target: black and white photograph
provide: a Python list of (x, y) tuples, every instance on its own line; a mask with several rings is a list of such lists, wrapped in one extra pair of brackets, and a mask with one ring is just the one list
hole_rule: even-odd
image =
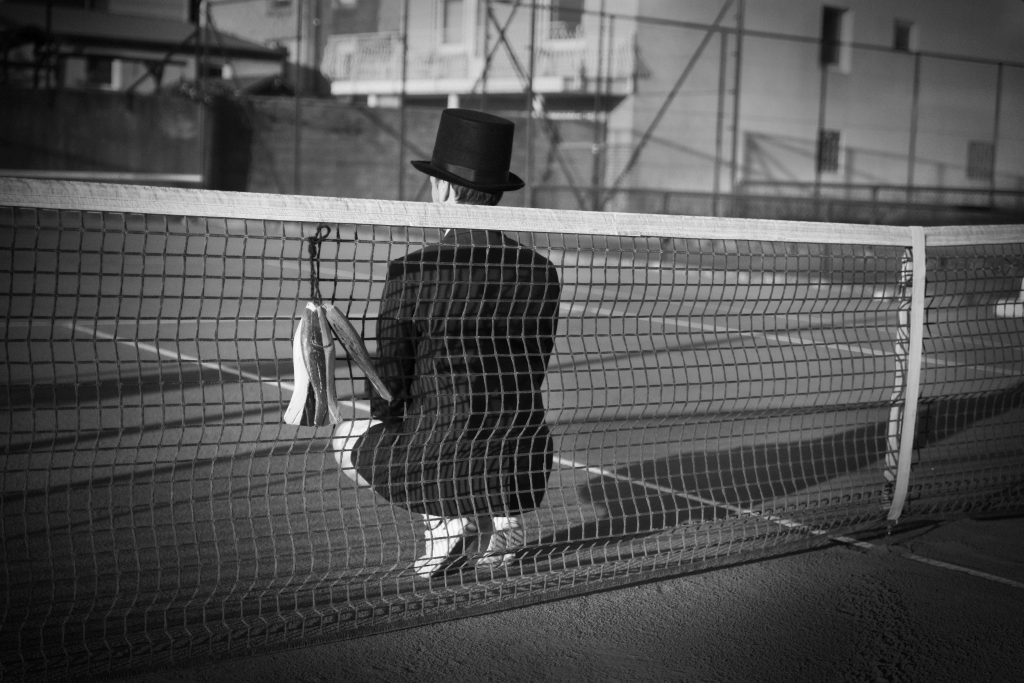
[(0, 681), (250, 682), (254, 681), (913, 682), (1018, 681), (1024, 670), (1024, 0), (0, 0), (0, 629)]

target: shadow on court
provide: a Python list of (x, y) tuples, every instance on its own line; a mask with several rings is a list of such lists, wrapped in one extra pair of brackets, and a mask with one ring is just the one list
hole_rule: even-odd
[[(661, 459), (644, 461), (613, 471), (615, 477), (595, 477), (579, 489), (581, 499), (605, 511), (603, 518), (562, 530), (543, 538), (528, 555), (536, 561), (573, 551), (647, 536), (682, 524), (711, 522), (737, 516), (740, 510), (757, 510), (766, 503), (870, 467), (876, 468), (879, 491), (883, 485), (882, 461), (886, 454), (888, 422), (881, 422), (812, 440), (739, 447), (715, 452), (681, 452)], [(914, 449), (921, 449), (954, 436), (979, 422), (1024, 406), (1024, 382), (999, 392), (973, 396), (964, 396), (921, 402)]]

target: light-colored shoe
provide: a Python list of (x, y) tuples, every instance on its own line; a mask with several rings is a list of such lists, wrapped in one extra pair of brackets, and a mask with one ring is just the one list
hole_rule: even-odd
[(517, 551), (525, 545), (525, 535), (520, 517), (496, 517), (492, 519), (494, 529), (490, 535), (488, 545), (482, 556), (477, 561), (477, 565), (494, 567), (507, 565), (515, 559)]
[(1024, 318), (1024, 293), (1016, 299), (1001, 299), (995, 304), (994, 311), (997, 316), (1004, 318)]
[(304, 312), (297, 325), (293, 341), (293, 381), (294, 387), (290, 402), (284, 413), (283, 419), (285, 423), (298, 426), (303, 426), (307, 403), (311, 394), (310, 377), (303, 356), (304, 332), (310, 321)]
[(421, 577), (432, 577), (441, 575), (465, 560), (465, 553), (478, 536), (478, 528), (467, 518), (452, 518), (428, 517), (426, 521), (427, 527), (425, 532), (426, 552), (414, 564), (414, 571)]

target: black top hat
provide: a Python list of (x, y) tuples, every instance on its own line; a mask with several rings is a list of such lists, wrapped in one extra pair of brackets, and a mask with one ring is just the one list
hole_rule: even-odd
[(489, 192), (517, 190), (524, 186), (524, 181), (509, 171), (514, 130), (514, 123), (506, 119), (479, 111), (463, 109), (445, 109), (441, 116), (431, 160), (415, 160), (410, 163), (418, 170), (429, 175), (474, 189)]

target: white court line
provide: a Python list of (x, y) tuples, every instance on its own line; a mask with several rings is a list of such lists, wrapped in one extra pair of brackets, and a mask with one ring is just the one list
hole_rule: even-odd
[(907, 559), (939, 568), (966, 574), (974, 577), (999, 583), (1020, 589), (1024, 589), (1024, 582), (1020, 582), (1015, 580), (951, 563), (926, 557), (910, 552), (900, 552), (899, 554)]
[(620, 481), (636, 486), (699, 503), (706, 506), (727, 510), (740, 516), (756, 517), (783, 527), (802, 530), (817, 536), (827, 536), (832, 540), (866, 549), (874, 547), (870, 544), (845, 536), (833, 536), (824, 531), (796, 521), (772, 515), (763, 514), (752, 510), (706, 498), (642, 480), (638, 480), (598, 467), (584, 465), (569, 459), (558, 457), (554, 457), (555, 462), (568, 469), (583, 470), (595, 475)]
[[(697, 331), (744, 336), (753, 338), (760, 337), (780, 342), (803, 345), (814, 345), (814, 341), (797, 336), (749, 332), (738, 329), (700, 322), (695, 323), (687, 319), (671, 318), (660, 316), (650, 316), (651, 322), (665, 326)], [(579, 313), (594, 313), (608, 317), (626, 317), (630, 315), (627, 311), (613, 307), (604, 306), (591, 303), (561, 302), (560, 309), (564, 314)], [(825, 347), (867, 356), (887, 356), (888, 352), (858, 345), (830, 344)], [(351, 278), (357, 274), (354, 269), (341, 265), (321, 265), (321, 272), (334, 277), (341, 275)], [(301, 267), (290, 262), (277, 263), (270, 262), (283, 270), (301, 271)]]
[[(781, 334), (745, 331), (741, 329), (709, 323), (693, 322), (688, 319), (672, 318), (661, 316), (649, 316), (649, 321), (669, 327), (720, 334), (726, 334), (755, 339), (760, 338), (782, 344), (788, 344), (794, 346), (818, 346), (860, 356), (871, 357), (887, 357), (895, 353), (865, 345), (837, 343), (819, 344), (816, 340), (797, 334)], [(923, 356), (922, 364), (935, 367), (947, 367), (972, 369), (980, 373), (999, 376), (1019, 376), (1019, 372), (988, 365), (959, 363), (930, 356)], [(630, 317), (629, 312), (616, 307), (610, 307), (591, 303), (561, 302), (560, 309), (563, 314), (578, 313), (594, 313), (608, 317)], [(341, 275), (351, 279), (358, 275), (354, 268), (337, 264), (321, 265), (321, 272), (336, 278)], [(267, 262), (284, 270), (301, 272), (301, 266), (289, 261), (277, 262)]]
[(218, 362), (204, 361), (196, 357), (176, 351), (161, 348), (155, 345), (136, 340), (120, 339), (116, 335), (93, 328), (80, 323), (64, 322), (65, 326), (94, 338), (112, 341), (142, 351), (154, 354), (164, 358), (181, 362), (195, 363), (205, 368), (251, 380), (286, 391), (294, 391), (294, 384), (278, 380), (268, 380), (259, 375), (236, 368), (230, 367)]
[[(221, 362), (205, 361), (190, 355), (162, 348), (155, 345), (135, 340), (120, 339), (115, 335), (92, 328), (80, 323), (64, 322), (65, 326), (94, 338), (108, 340), (141, 351), (179, 362), (194, 363), (202, 367), (222, 373), (232, 375), (278, 389), (283, 392), (293, 392), (295, 387), (293, 382), (277, 379), (267, 379), (257, 374), (227, 365)], [(341, 403), (350, 404), (357, 410), (370, 413), (370, 402), (352, 399)]]
[[(654, 324), (697, 331), (756, 339), (760, 338), (782, 344), (797, 346), (819, 346), (855, 355), (870, 357), (886, 357), (892, 354), (888, 351), (858, 344), (831, 343), (820, 345), (814, 339), (797, 334), (781, 334), (745, 331), (741, 329), (709, 323), (693, 322), (688, 319), (672, 318), (661, 316), (650, 316), (649, 320)], [(626, 317), (630, 315), (627, 310), (590, 303), (560, 302), (560, 309), (563, 314), (588, 313), (609, 317)], [(936, 367), (957, 367), (971, 369), (983, 374), (1010, 377), (1018, 376), (1019, 372), (988, 365), (967, 364), (948, 361), (930, 356), (926, 356), (921, 359), (923, 364)], [(345, 265), (327, 264), (321, 266), (321, 272), (336, 278), (340, 275), (350, 278), (357, 276), (356, 270)], [(270, 260), (268, 264), (284, 270), (301, 272), (301, 265), (288, 261), (279, 262)], [(240, 370), (235, 371), (225, 370), (239, 376), (269, 384), (277, 384), (255, 375), (245, 374)], [(163, 352), (154, 346), (133, 342), (138, 348), (159, 353)], [(115, 337), (94, 329), (91, 334), (114, 340)], [(294, 390), (293, 384), (280, 382), (281, 389)], [(202, 363), (199, 359), (187, 358), (193, 362)]]
[[(746, 331), (736, 328), (709, 323), (691, 322), (687, 319), (658, 317), (650, 316), (649, 321), (667, 326), (720, 334), (726, 334), (755, 339), (759, 338), (793, 346), (817, 346), (863, 356), (886, 357), (894, 354), (884, 350), (857, 344), (830, 343), (822, 344), (813, 339), (796, 334), (782, 334)], [(923, 364), (938, 367), (955, 367), (971, 369), (983, 374), (992, 374), (1000, 376), (1019, 376), (1019, 372), (988, 365), (966, 364), (948, 361), (926, 355), (922, 360)], [(562, 303), (562, 311), (569, 313), (595, 313), (608, 317), (627, 317), (629, 312), (613, 307), (578, 303), (568, 304)]]
[[(283, 391), (294, 391), (294, 383), (279, 380), (269, 380), (250, 372), (228, 366), (221, 362), (205, 361), (193, 356), (136, 340), (119, 339), (116, 335), (88, 327), (82, 323), (63, 323), (74, 330), (92, 337), (111, 341), (178, 362), (194, 363), (202, 367), (222, 373), (229, 374), (277, 388)], [(631, 479), (600, 468), (588, 466), (563, 458), (558, 457), (554, 460), (564, 467), (572, 469), (581, 469), (596, 475), (623, 481), (663, 493), (689, 499), (705, 505), (727, 509), (738, 514), (759, 517), (790, 528), (804, 528), (815, 534), (815, 530), (793, 521), (762, 515), (753, 511), (677, 491), (673, 489), (644, 481)], [(353, 401), (355, 410), (370, 414), (370, 403), (365, 401)], [(858, 543), (852, 539), (847, 539), (852, 543)]]
[[(773, 515), (759, 513), (753, 510), (713, 500), (642, 480), (636, 480), (599, 467), (587, 466), (566, 458), (556, 457), (553, 460), (566, 469), (582, 470), (594, 475), (621, 481), (636, 486), (699, 503), (708, 506), (726, 510), (741, 516), (757, 517), (763, 520), (786, 528), (804, 531), (814, 536), (826, 537), (832, 541), (864, 550), (874, 550), (881, 546), (842, 535), (833, 535), (826, 531), (789, 519)], [(1024, 590), (1024, 583), (1015, 580), (959, 565), (922, 556), (915, 553), (902, 551), (897, 554), (903, 558), (938, 568), (966, 574), (978, 578), (999, 583)]]
[[(621, 481), (661, 493), (683, 498), (705, 505), (727, 510), (741, 516), (752, 516), (788, 528), (802, 530), (816, 536), (825, 536), (833, 541), (867, 550), (875, 549), (875, 545), (846, 536), (832, 535), (825, 531), (790, 519), (759, 513), (749, 509), (690, 494), (642, 480), (635, 480), (599, 467), (589, 466), (561, 457), (555, 457), (553, 461), (566, 468), (585, 471), (592, 474)], [(268, 380), (253, 373), (230, 367), (220, 362), (204, 361), (195, 357), (134, 340), (119, 339), (114, 335), (79, 324), (65, 323), (73, 329), (96, 338), (108, 340), (179, 362), (191, 362), (210, 369), (248, 379), (286, 391), (294, 391), (294, 384), (280, 380)], [(911, 553), (900, 553), (906, 558), (948, 570), (954, 571), (1024, 589), (1024, 583), (953, 564), (927, 558)], [(370, 404), (365, 401), (351, 401), (355, 410), (370, 414)]]

